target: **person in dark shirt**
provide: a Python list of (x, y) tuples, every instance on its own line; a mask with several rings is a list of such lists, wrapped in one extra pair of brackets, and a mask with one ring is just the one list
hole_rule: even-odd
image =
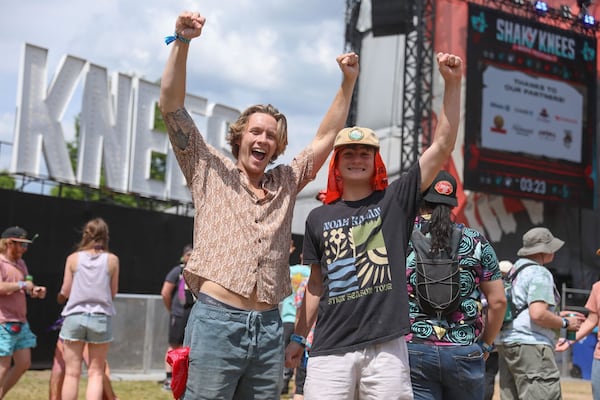
[(404, 276), (407, 244), (422, 193), (429, 187), (454, 148), (460, 117), (460, 97), (463, 61), (455, 55), (440, 53), (437, 57), (440, 72), (445, 81), (444, 103), (432, 144), (409, 170), (388, 186), (386, 170), (380, 155), (378, 135), (369, 128), (352, 127), (339, 130), (334, 143), (334, 153), (330, 162), (325, 204), (311, 211), (307, 218), (303, 248), (304, 262), (311, 265), (311, 272), (291, 342), (286, 349), (286, 367), (297, 367), (302, 359), (307, 336), (312, 326), (316, 322), (304, 388), (305, 399), (413, 399), (407, 349), (404, 335), (409, 332), (408, 303)]

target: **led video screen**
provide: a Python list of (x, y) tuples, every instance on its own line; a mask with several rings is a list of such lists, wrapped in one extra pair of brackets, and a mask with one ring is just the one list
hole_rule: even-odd
[(596, 51), (596, 40), (594, 36), (566, 30), (471, 3), (469, 9), (467, 56), (467, 87), (465, 121), (465, 144), (464, 189), (549, 202), (560, 202), (584, 208), (594, 208), (595, 163)]

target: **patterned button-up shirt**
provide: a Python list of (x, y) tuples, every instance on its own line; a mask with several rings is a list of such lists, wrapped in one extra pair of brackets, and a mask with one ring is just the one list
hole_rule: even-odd
[(210, 280), (235, 293), (248, 298), (256, 289), (257, 301), (275, 305), (291, 293), (289, 273), (289, 245), (291, 238), (292, 215), (297, 193), (315, 177), (316, 173), (313, 169), (313, 152), (310, 145), (298, 154), (289, 165), (279, 165), (266, 172), (261, 184), (267, 196), (260, 200), (251, 189), (248, 178), (235, 164), (232, 160), (205, 142), (188, 113), (177, 111), (177, 123), (171, 115), (164, 118), (171, 133), (181, 129), (185, 132), (191, 132), (187, 146), (183, 151), (174, 144), (173, 149), (190, 189), (195, 209), (194, 236), (194, 249), (184, 271), (185, 280), (193, 293), (197, 295), (202, 279)]

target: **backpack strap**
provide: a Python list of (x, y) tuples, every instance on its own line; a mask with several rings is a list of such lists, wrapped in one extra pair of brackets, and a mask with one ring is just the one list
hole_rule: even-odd
[[(512, 284), (517, 275), (524, 269), (527, 267), (537, 265), (539, 264), (532, 262), (528, 262), (530, 263), (525, 263), (513, 271), (508, 275), (506, 279), (510, 282), (511, 286), (511, 292), (512, 290)], [(526, 303), (525, 305), (517, 309), (516, 308), (515, 314), (513, 318), (514, 319), (523, 311), (528, 308), (528, 304)]]
[(451, 247), (453, 251), (451, 255), (454, 260), (457, 260), (458, 256), (459, 248), (463, 233), (463, 225), (455, 225), (452, 234), (451, 243)]
[[(411, 240), (414, 249), (416, 253), (424, 255), (429, 253), (431, 249), (431, 242), (417, 227), (413, 227), (413, 230), (411, 236)], [(459, 248), (462, 237), (463, 229), (463, 225), (455, 224), (453, 228), (450, 244), (452, 251), (450, 255), (455, 261), (457, 258)]]

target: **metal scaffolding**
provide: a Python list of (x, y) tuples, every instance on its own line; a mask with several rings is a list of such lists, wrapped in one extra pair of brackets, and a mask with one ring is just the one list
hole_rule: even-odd
[[(424, 147), (428, 146), (431, 141), (432, 129), (432, 84), (434, 59), (433, 44), (434, 40), (435, 0), (419, 0), (413, 2), (413, 14), (416, 28), (406, 35), (404, 54), (404, 85), (402, 93), (402, 115), (400, 145), (400, 172), (406, 171), (410, 166), (416, 162)], [(346, 51), (352, 50), (360, 52), (363, 34), (356, 29), (361, 0), (347, 0), (345, 44)], [(359, 87), (357, 87), (353, 99), (348, 120), (348, 125), (354, 125), (356, 121), (356, 100)]]
[(402, 109), (400, 172), (406, 171), (416, 162), (423, 149), (430, 145), (432, 137), (432, 103), (434, 52), (435, 0), (414, 1), (415, 30), (406, 35), (404, 62), (404, 83)]

